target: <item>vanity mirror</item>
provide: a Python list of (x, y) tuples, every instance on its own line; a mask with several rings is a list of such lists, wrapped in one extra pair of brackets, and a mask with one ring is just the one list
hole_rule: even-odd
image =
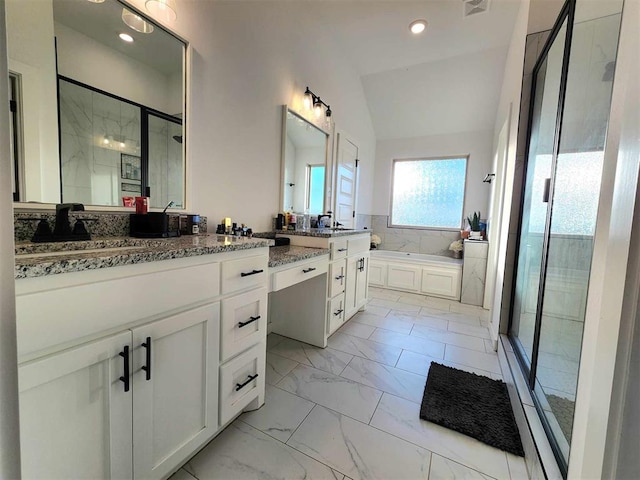
[(317, 215), (325, 212), (325, 186), (328, 178), (327, 165), (329, 134), (305, 119), (285, 106), (283, 110), (282, 171), (281, 200), (281, 210), (299, 213), (307, 212)]
[(149, 186), (152, 207), (163, 207), (172, 200), (177, 208), (184, 208), (185, 156), (184, 110), (185, 106), (185, 43), (125, 3), (115, 0), (94, 1), (84, 0), (5, 0), (12, 107), (12, 150), (14, 158), (14, 200), (24, 202), (57, 203), (68, 202), (105, 206), (123, 206), (123, 198), (144, 194)]

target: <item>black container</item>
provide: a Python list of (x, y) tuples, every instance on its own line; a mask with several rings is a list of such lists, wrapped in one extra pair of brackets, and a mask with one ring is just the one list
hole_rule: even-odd
[(160, 238), (173, 237), (177, 236), (177, 232), (168, 232), (168, 215), (163, 212), (150, 212), (146, 214), (130, 214), (130, 236), (138, 238)]

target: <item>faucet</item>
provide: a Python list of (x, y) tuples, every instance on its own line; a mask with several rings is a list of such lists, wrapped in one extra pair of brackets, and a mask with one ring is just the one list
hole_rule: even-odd
[[(323, 219), (326, 217), (326, 218), (331, 219), (331, 215), (330, 213), (328, 214), (322, 214), (318, 215), (318, 221), (317, 219), (318, 224), (318, 228), (324, 228), (328, 227), (325, 224)], [(328, 226), (330, 226), (330, 221), (329, 219), (329, 224)]]
[(84, 205), (79, 203), (65, 203), (56, 205), (56, 211), (55, 226), (53, 232), (53, 236), (71, 236), (72, 231), (69, 219), (69, 211), (84, 211)]

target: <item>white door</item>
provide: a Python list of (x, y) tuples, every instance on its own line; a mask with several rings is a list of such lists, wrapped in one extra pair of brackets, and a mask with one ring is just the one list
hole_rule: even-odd
[(23, 478), (106, 478), (121, 479), (132, 478), (132, 385), (125, 393), (125, 382), (130, 382), (130, 375), (125, 374), (125, 361), (130, 365), (131, 354), (123, 348), (131, 346), (131, 332), (126, 332), (21, 365), (19, 369), (21, 450)]
[(346, 228), (354, 228), (355, 222), (355, 206), (357, 179), (358, 153), (358, 148), (353, 142), (346, 138), (343, 134), (339, 133), (338, 138), (336, 177), (335, 206), (334, 211), (334, 217), (337, 223), (341, 224)]
[(134, 361), (133, 386), (135, 393), (133, 403), (134, 417), (136, 421), (133, 437), (134, 441), (134, 478), (164, 478), (217, 430), (217, 405), (220, 303), (216, 303), (176, 315), (133, 330)]

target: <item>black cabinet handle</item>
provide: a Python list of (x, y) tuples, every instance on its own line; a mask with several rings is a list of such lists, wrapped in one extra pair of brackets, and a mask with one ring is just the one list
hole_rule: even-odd
[(129, 375), (130, 377), (129, 360), (129, 347), (130, 346), (126, 345), (121, 353), (120, 351), (118, 355), (124, 358), (124, 373), (122, 377), (121, 375), (118, 379), (124, 383), (124, 392), (128, 392), (130, 388), (130, 382)]
[(258, 376), (257, 372), (255, 375), (248, 375), (248, 378), (244, 383), (240, 384), (237, 383), (236, 386), (235, 391), (238, 391), (245, 387), (247, 385), (258, 377)]
[(151, 378), (151, 337), (147, 337), (145, 342), (140, 345), (146, 349), (146, 365), (142, 366), (142, 370), (146, 372), (146, 379), (148, 382)]
[(339, 316), (344, 310), (342, 309), (340, 309), (334, 313), (334, 316)]
[(360, 272), (364, 271), (365, 263), (365, 258), (360, 258), (362, 259), (358, 260), (359, 265), (358, 268)]
[(316, 270), (316, 268), (315, 267), (311, 267), (307, 269), (302, 269), (303, 273), (308, 273)]
[(341, 248), (337, 249), (338, 252), (342, 252), (347, 251), (347, 248)]
[(247, 272), (249, 273), (243, 272), (241, 273), (241, 277), (244, 277), (253, 275), (261, 273), (263, 273), (264, 270), (262, 269), (258, 270), (252, 270), (252, 272)]
[(260, 319), (262, 317), (259, 315), (255, 317), (251, 316), (250, 316), (248, 321), (244, 322), (240, 322), (238, 323), (238, 327), (241, 328), (254, 322)]
[(336, 276), (335, 279), (338, 280), (344, 279), (344, 275), (338, 275), (340, 276)]

